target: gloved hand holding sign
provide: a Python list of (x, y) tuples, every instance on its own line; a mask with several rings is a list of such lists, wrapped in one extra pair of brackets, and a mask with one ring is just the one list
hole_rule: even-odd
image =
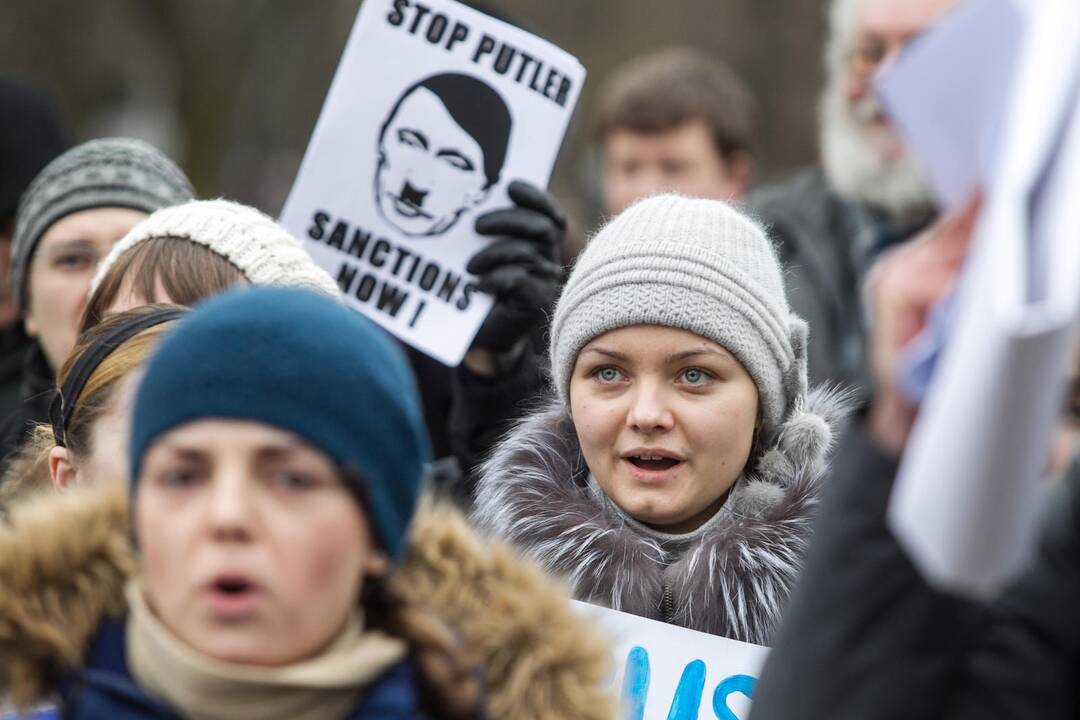
[(465, 362), (469, 369), (484, 375), (495, 375), (495, 356), (518, 351), (526, 339), (547, 321), (562, 284), (562, 269), (559, 262), (560, 248), (566, 229), (565, 216), (550, 193), (527, 182), (513, 180), (508, 187), (508, 194), (514, 206), (489, 212), (476, 219), (475, 228), (478, 234), (497, 237), (490, 245), (472, 257), (465, 269), (477, 276), (479, 289), (494, 296), (495, 304), (476, 337)]

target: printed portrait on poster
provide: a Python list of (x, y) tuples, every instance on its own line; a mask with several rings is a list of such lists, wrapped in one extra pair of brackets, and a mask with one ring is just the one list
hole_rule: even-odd
[(475, 231), (477, 217), (514, 206), (507, 187), (515, 179), (546, 188), (587, 73), (576, 58), (545, 40), (453, 0), (364, 0), (280, 218), (283, 225), (302, 240), (314, 260), (337, 280), (344, 301), (405, 342), (450, 367), (460, 365), (495, 302), (468, 270), (470, 260), (499, 239)]
[(442, 235), (456, 224), (460, 217), (484, 201), (499, 180), (510, 142), (512, 119), (507, 104), (496, 90), (480, 79), (463, 73), (441, 73), (423, 79), (407, 88), (397, 100), (380, 128), (374, 184), (377, 210), (383, 219), (405, 235), (416, 238)]

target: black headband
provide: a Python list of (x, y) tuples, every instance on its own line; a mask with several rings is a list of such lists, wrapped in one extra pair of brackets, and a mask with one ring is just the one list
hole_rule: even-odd
[(66, 429), (77, 400), (90, 376), (105, 359), (122, 344), (145, 329), (181, 318), (188, 312), (186, 307), (156, 309), (113, 327), (99, 338), (79, 356), (67, 376), (62, 386), (54, 396), (49, 409), (49, 417), (52, 427), (55, 444), (60, 447), (66, 447), (65, 439)]

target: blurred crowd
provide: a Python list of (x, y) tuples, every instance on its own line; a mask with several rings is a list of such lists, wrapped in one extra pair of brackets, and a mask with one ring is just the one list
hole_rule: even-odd
[(495, 304), (460, 366), (450, 368), (395, 339), (343, 304), (338, 284), (265, 209), (203, 196), (171, 157), (137, 137), (101, 137), (73, 143), (48, 99), (24, 79), (0, 77), (0, 661), (0, 710), (64, 718), (607, 718), (621, 716), (609, 680), (609, 639), (571, 606), (573, 599), (772, 649), (753, 696), (752, 718), (1068, 718), (1080, 716), (1077, 675), (1080, 587), (1080, 361), (1061, 382), (1064, 408), (1042, 474), (1049, 489), (1040, 545), (1030, 568), (992, 601), (964, 599), (927, 584), (886, 525), (888, 499), (919, 408), (897, 382), (901, 354), (964, 267), (980, 203), (941, 214), (918, 166), (871, 90), (874, 75), (963, 0), (831, 0), (818, 116), (820, 161), (773, 183), (756, 185), (754, 135), (761, 118), (753, 88), (716, 54), (678, 45), (643, 54), (586, 86), (599, 107), (595, 143), (601, 157), (604, 219), (580, 238), (569, 232), (565, 209), (546, 189), (510, 178), (503, 206), (475, 218), (475, 232), (491, 240), (467, 265)]

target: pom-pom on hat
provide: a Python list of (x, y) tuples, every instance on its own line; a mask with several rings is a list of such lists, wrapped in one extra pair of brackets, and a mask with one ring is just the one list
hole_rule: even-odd
[(132, 492), (137, 492), (140, 471), (146, 452), (163, 433), (186, 423), (208, 417), (258, 421), (293, 433), (329, 456), (362, 499), (377, 540), (394, 560), (402, 554), (430, 451), (414, 379), (399, 348), (371, 322), (337, 302), (308, 291), (276, 288), (239, 288), (202, 302), (161, 344), (152, 357), (136, 395), (130, 449)]
[(135, 225), (112, 249), (99, 265), (92, 282), (91, 292), (95, 291), (113, 264), (125, 253), (140, 243), (155, 238), (168, 238), (200, 244), (228, 260), (254, 285), (301, 288), (338, 298), (341, 292), (332, 277), (314, 262), (297, 239), (271, 218), (255, 208), (223, 199), (194, 201), (161, 210)]
[(762, 227), (726, 202), (667, 194), (646, 198), (632, 205), (602, 228), (579, 257), (557, 305), (551, 328), (550, 360), (555, 386), (564, 403), (569, 403), (569, 384), (578, 353), (592, 339), (614, 329), (636, 325), (657, 325), (684, 329), (714, 341), (736, 356), (756, 383), (763, 414), (763, 430), (770, 432), (778, 426), (806, 387), (806, 323), (790, 312), (784, 289), (781, 265)]
[(193, 199), (194, 193), (186, 176), (174, 163), (154, 147), (142, 141), (124, 138), (108, 138), (90, 141), (65, 152), (42, 169), (23, 195), (19, 205), (12, 245), (11, 276), (13, 294), (20, 308), (26, 309), (28, 292), (27, 269), (41, 237), (51, 225), (67, 215), (84, 210), (108, 207), (130, 208), (148, 213)]

